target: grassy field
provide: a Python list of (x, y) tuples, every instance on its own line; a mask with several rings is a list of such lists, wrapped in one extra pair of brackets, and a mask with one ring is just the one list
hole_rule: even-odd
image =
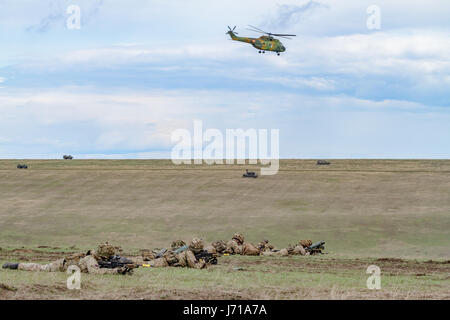
[[(64, 287), (66, 274), (37, 274), (0, 270), (0, 298), (40, 297), (99, 298), (199, 298), (211, 296), (212, 292), (219, 298), (449, 298), (450, 252), (450, 160), (332, 160), (331, 166), (316, 166), (314, 160), (282, 160), (279, 174), (251, 179), (241, 178), (244, 168), (257, 167), (240, 165), (190, 166), (175, 166), (168, 160), (0, 160), (0, 262), (14, 259), (46, 261), (68, 252), (95, 247), (98, 242), (108, 240), (121, 245), (129, 254), (136, 254), (139, 249), (168, 246), (172, 240), (199, 236), (209, 241), (229, 239), (233, 232), (244, 232), (247, 241), (258, 242), (266, 238), (280, 248), (302, 239), (325, 240), (328, 255), (317, 257), (274, 258), (224, 257), (209, 271), (173, 269), (156, 270), (139, 269), (134, 276), (120, 278), (85, 276), (86, 291), (69, 293)], [(383, 290), (375, 292), (365, 289), (366, 269), (371, 262), (380, 265), (383, 273)], [(28, 170), (16, 170), (17, 163), (28, 163)], [(233, 265), (243, 266), (244, 271), (235, 271)], [(404, 260), (379, 260), (381, 258), (400, 258)]]
[[(0, 299), (450, 299), (450, 261), (428, 261), (381, 258), (348, 258), (336, 257), (330, 254), (321, 256), (267, 257), (256, 257), (234, 256), (219, 258), (219, 264), (202, 270), (179, 268), (138, 268), (133, 275), (121, 276), (101, 276), (82, 274), (81, 281), (81, 290), (67, 290), (66, 285), (67, 274), (61, 273), (38, 273), (8, 270), (3, 270), (0, 274)], [(381, 268), (381, 290), (368, 290), (365, 285), (369, 275), (365, 273), (367, 267), (373, 263)], [(38, 251), (25, 253), (23, 250), (19, 255), (26, 260), (35, 260), (39, 255)], [(56, 252), (42, 251), (40, 257), (57, 256)], [(4, 254), (2, 258), (17, 256), (17, 252)]]

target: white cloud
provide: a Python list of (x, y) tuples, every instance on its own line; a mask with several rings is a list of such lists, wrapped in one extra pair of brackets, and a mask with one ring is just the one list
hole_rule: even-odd
[[(0, 123), (4, 127), (14, 127), (18, 122), (29, 129), (43, 127), (58, 127), (58, 131), (65, 132), (61, 127), (75, 127), (88, 122), (92, 135), (90, 143), (94, 142), (94, 146), (100, 150), (116, 148), (133, 149), (167, 147), (171, 144), (170, 137), (173, 130), (182, 127), (190, 127), (193, 119), (212, 116), (228, 112), (223, 106), (215, 104), (216, 95), (211, 92), (166, 91), (162, 92), (155, 91), (151, 93), (134, 92), (118, 93), (88, 93), (76, 90), (41, 91), (27, 92), (20, 90), (14, 94), (0, 95), (0, 111), (3, 116)], [(226, 101), (228, 105), (244, 96), (239, 94), (230, 100), (226, 93), (220, 93)], [(55, 144), (56, 140), (37, 140), (33, 137), (35, 144)]]
[(287, 52), (280, 57), (268, 54), (264, 57), (257, 55), (255, 50), (248, 45), (240, 43), (223, 41), (209, 44), (200, 44), (161, 46), (157, 48), (145, 47), (116, 47), (71, 51), (59, 58), (64, 65), (82, 64), (89, 67), (124, 65), (143, 63), (167, 62), (173, 60), (186, 61), (190, 59), (202, 59), (198, 66), (203, 66), (209, 61), (219, 60), (223, 62), (231, 60), (238, 63), (230, 67), (240, 68), (247, 65), (253, 67), (256, 63), (297, 72), (312, 74), (320, 72), (348, 74), (396, 74), (400, 71), (411, 73), (450, 73), (450, 32), (438, 31), (405, 30), (394, 32), (380, 32), (368, 34), (358, 34), (330, 37), (299, 37), (291, 41), (283, 40), (288, 48)]
[(400, 70), (411, 72), (429, 73), (436, 72), (448, 72), (450, 68), (450, 32), (431, 32), (416, 30), (417, 31), (381, 32), (370, 34), (359, 34), (324, 38), (310, 37), (299, 38), (297, 42), (292, 42), (288, 48), (290, 54), (284, 56), (288, 61), (286, 68), (295, 67), (302, 71), (315, 72), (318, 68), (323, 71), (346, 73), (377, 74), (396, 73)]
[(187, 45), (161, 46), (157, 48), (145, 47), (138, 48), (137, 46), (123, 47), (114, 47), (94, 49), (78, 50), (67, 53), (60, 57), (60, 61), (64, 64), (70, 65), (77, 64), (89, 64), (91, 67), (120, 65), (138, 63), (150, 63), (160, 61), (169, 61), (176, 58), (186, 60), (190, 58), (199, 58), (211, 60), (219, 59), (223, 61), (239, 51), (237, 47), (221, 47), (221, 43), (215, 43), (213, 44), (195, 44)]
[[(280, 128), (284, 156), (304, 156), (306, 151), (310, 156), (327, 152), (332, 155), (355, 154), (366, 148), (362, 136), (375, 144), (392, 143), (392, 139), (404, 144), (407, 135), (414, 141), (420, 127), (435, 125), (436, 131), (422, 133), (436, 138), (433, 143), (438, 150), (445, 136), (442, 125), (450, 117), (446, 108), (431, 108), (414, 102), (389, 100), (379, 102), (343, 96), (312, 96), (292, 94), (279, 95), (275, 92), (260, 92), (253, 95), (224, 91), (154, 91), (145, 93), (130, 91), (107, 93), (88, 93), (84, 88), (72, 89), (49, 90), (26, 92), (22, 90), (0, 95), (0, 134), (3, 147), (0, 151), (0, 157), (6, 157), (13, 153), (26, 157), (33, 154), (78, 153), (86, 156), (110, 157), (131, 157), (135, 155), (141, 157), (163, 157), (164, 151), (150, 150), (169, 150), (173, 144), (170, 139), (172, 131), (179, 128), (191, 129), (193, 120), (199, 119), (204, 121), (206, 127), (224, 130), (228, 128)], [(313, 134), (324, 129), (327, 137), (337, 137), (343, 141), (334, 139), (323, 141), (324, 136)], [(341, 147), (348, 143), (349, 149), (337, 152), (333, 143)], [(381, 148), (377, 145), (373, 154), (379, 154)], [(403, 138), (391, 138), (386, 132)], [(408, 124), (402, 127), (403, 117)], [(403, 129), (396, 133), (395, 126)]]

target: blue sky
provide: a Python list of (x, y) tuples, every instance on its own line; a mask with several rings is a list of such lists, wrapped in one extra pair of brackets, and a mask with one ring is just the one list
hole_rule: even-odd
[[(280, 156), (287, 158), (450, 158), (450, 2), (446, 0), (418, 1), (343, 1), (320, 0), (274, 1), (257, 0), (241, 1), (166, 1), (143, 1), (84, 0), (36, 1), (0, 0), (0, 158), (60, 158), (62, 154), (73, 154), (77, 158), (168, 158), (172, 147), (171, 134), (177, 128), (192, 128), (193, 120), (203, 120), (205, 128), (249, 128), (280, 129)], [(296, 33), (298, 37), (283, 41), (288, 50), (280, 56), (268, 53), (262, 55), (248, 45), (227, 40), (227, 25), (235, 26), (241, 36), (258, 36), (245, 28), (249, 24), (274, 32)], [(81, 30), (70, 30), (66, 28), (67, 7), (72, 4), (80, 5), (81, 13)], [(381, 30), (367, 30), (367, 9), (373, 3), (381, 8)]]

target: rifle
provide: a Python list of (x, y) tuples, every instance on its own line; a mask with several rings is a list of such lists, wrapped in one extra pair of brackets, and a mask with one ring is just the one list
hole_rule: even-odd
[(101, 260), (97, 261), (100, 268), (106, 268), (110, 269), (121, 268), (125, 268), (125, 269), (124, 273), (128, 272), (135, 268), (138, 268), (139, 266), (129, 259), (121, 256), (116, 255), (111, 258), (110, 259), (105, 261)]
[(322, 250), (324, 250), (324, 247), (325, 241), (319, 241), (314, 243), (310, 246), (305, 248), (305, 250), (311, 254), (320, 253), (322, 253)]
[(155, 259), (162, 257), (167, 251), (167, 250), (168, 249), (164, 248), (160, 250), (155, 257)]
[(183, 252), (187, 250), (188, 248), (188, 246), (186, 245), (183, 246), (178, 248), (173, 252), (176, 254), (182, 253)]
[(207, 264), (211, 264), (216, 265), (217, 263), (217, 259), (214, 254), (207, 252), (209, 251), (204, 250), (198, 253), (194, 253), (195, 256), (197, 260), (201, 260), (200, 259), (204, 260)]

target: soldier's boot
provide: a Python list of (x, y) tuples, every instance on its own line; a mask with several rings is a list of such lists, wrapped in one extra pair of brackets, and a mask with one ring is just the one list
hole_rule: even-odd
[(2, 268), (5, 269), (17, 270), (19, 265), (19, 263), (6, 263), (4, 264), (3, 264)]

